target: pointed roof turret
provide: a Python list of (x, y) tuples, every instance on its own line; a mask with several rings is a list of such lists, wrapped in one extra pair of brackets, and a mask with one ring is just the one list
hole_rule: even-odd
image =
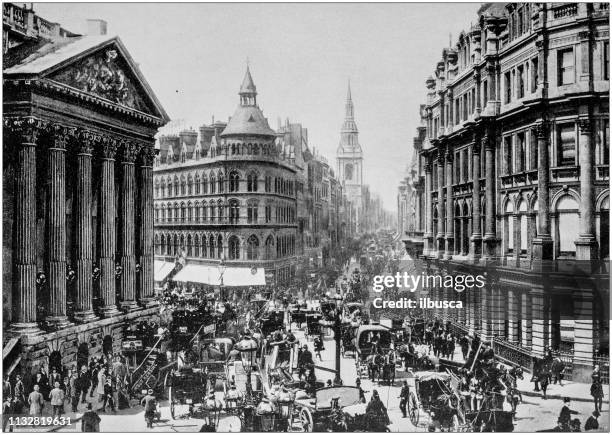
[(351, 91), (350, 82), (350, 78), (348, 81), (347, 102), (348, 101), (352, 101)]
[(239, 94), (257, 94), (256, 87), (254, 83), (251, 75), (249, 66), (247, 65), (246, 73), (245, 74), (240, 90)]

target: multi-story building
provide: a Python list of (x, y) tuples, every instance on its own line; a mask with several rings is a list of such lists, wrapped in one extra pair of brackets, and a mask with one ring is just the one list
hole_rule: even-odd
[(573, 365), (574, 379), (586, 379), (597, 357), (608, 354), (608, 301), (609, 276), (609, 3), (497, 3), (482, 6), (475, 25), (460, 34), (455, 46), (445, 48), (432, 76), (426, 82), (428, 97), (424, 110), (426, 134), (418, 130), (414, 148), (419, 154), (415, 182), (424, 181), (423, 197), (414, 197), (423, 233), (423, 254), (435, 268), (471, 267), (474, 273), (489, 271), (487, 287), (480, 292), (466, 292), (459, 294), (467, 303), (467, 310), (442, 314), (468, 330), (493, 340), (499, 355), (529, 367), (531, 355), (541, 356), (547, 346), (560, 351)]
[[(240, 103), (226, 126), (220, 123), (201, 127), (199, 138), (196, 131), (184, 131), (177, 137), (161, 137), (160, 142), (160, 153), (154, 172), (156, 233), (155, 237), (156, 255), (171, 259), (177, 256), (185, 257), (188, 265), (180, 272), (187, 281), (212, 284), (206, 272), (224, 262), (223, 275), (227, 286), (233, 275), (240, 276), (240, 271), (249, 268), (258, 274), (265, 269), (268, 284), (289, 283), (296, 274), (297, 258), (297, 172), (296, 161), (301, 160), (300, 143), (287, 143), (272, 130), (257, 103), (257, 91), (248, 67), (239, 93)], [(242, 285), (248, 285), (251, 280), (247, 278)]]
[[(107, 37), (104, 31), (83, 38), (39, 17), (30, 9), (5, 2), (3, 6), (3, 93), (3, 302), (5, 341), (3, 349), (4, 373), (20, 373), (27, 379), (42, 366), (75, 368), (87, 363), (89, 356), (120, 352), (124, 322), (155, 315), (153, 275), (153, 185), (152, 180), (155, 134), (169, 119), (119, 37)], [(105, 23), (96, 20), (98, 29), (104, 30)]]

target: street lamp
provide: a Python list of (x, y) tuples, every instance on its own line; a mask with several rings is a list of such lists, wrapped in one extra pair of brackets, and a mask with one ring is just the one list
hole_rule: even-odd
[(246, 385), (246, 394), (245, 401), (252, 399), (251, 373), (256, 360), (256, 353), (258, 346), (256, 341), (250, 337), (246, 336), (236, 344), (235, 349), (239, 351), (242, 363), (246, 373), (247, 378)]
[(219, 295), (222, 302), (224, 300), (223, 289), (223, 277), (227, 267), (225, 263), (225, 256), (222, 256), (218, 265), (218, 268), (220, 276), (219, 291)]
[(334, 337), (336, 346), (335, 361), (335, 372), (334, 385), (342, 385), (342, 381), (340, 376), (341, 362), (340, 358), (341, 354), (341, 338), (342, 303), (343, 299), (340, 294), (337, 294), (333, 297), (336, 301), (336, 307), (334, 320)]

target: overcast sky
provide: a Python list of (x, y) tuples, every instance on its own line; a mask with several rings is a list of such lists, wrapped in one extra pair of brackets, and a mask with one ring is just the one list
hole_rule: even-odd
[(225, 120), (232, 115), (238, 102), (237, 92), (243, 78), (247, 57), (258, 92), (258, 102), (273, 129), (278, 127), (278, 117), (300, 123), (309, 130), (309, 145), (325, 156), (335, 169), (335, 155), (343, 119), (347, 82), (350, 77), (356, 121), (365, 158), (364, 179), (382, 197), (386, 209), (395, 211), (397, 187), (412, 154), (412, 140), (419, 121), (419, 105), (425, 101), (425, 80), (432, 71), (452, 33), (454, 43), (458, 34), (476, 20), (477, 3), (358, 4), (340, 3), (329, 4), (149, 3), (114, 4), (110, 3), (34, 3), (34, 9), (39, 15), (77, 33), (86, 33), (86, 18), (99, 18), (108, 21), (108, 34), (119, 35), (171, 118), (182, 122), (185, 127), (209, 124), (213, 118)]

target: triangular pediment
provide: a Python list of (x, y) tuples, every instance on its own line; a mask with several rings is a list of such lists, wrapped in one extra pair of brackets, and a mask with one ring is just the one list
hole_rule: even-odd
[(55, 69), (49, 74), (44, 74), (44, 77), (76, 89), (87, 94), (102, 98), (118, 105), (157, 117), (164, 118), (164, 114), (155, 97), (132, 61), (126, 54), (125, 49), (115, 41), (85, 55), (78, 55), (62, 63), (61, 68)]

